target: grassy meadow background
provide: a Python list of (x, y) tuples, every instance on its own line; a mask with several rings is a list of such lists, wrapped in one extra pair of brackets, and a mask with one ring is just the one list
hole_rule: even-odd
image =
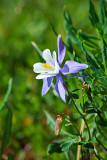
[[(77, 28), (87, 32), (88, 33), (94, 33), (93, 29), (88, 18), (88, 0), (41, 0), (43, 1), (35, 0), (0, 0), (0, 104), (2, 103), (3, 97), (7, 89), (9, 79), (12, 78), (13, 82), (11, 95), (9, 97), (8, 103), (11, 108), (13, 112), (12, 128), (10, 140), (7, 150), (14, 154), (16, 156), (16, 160), (54, 160), (56, 159), (65, 160), (64, 154), (57, 154), (47, 155), (47, 146), (53, 139), (57, 139), (52, 130), (48, 126), (46, 122), (46, 118), (44, 112), (46, 109), (55, 119), (58, 112), (65, 112), (68, 114), (72, 113), (72, 108), (66, 104), (64, 104), (60, 98), (58, 98), (53, 94), (52, 89), (49, 91), (45, 97), (41, 97), (42, 84), (42, 80), (36, 80), (35, 77), (36, 75), (33, 71), (33, 64), (40, 60), (36, 52), (31, 43), (33, 41), (43, 50), (48, 48), (52, 51), (57, 51), (57, 38), (50, 27), (50, 23), (52, 23), (59, 34), (61, 34), (64, 41), (66, 38), (66, 33), (64, 25), (64, 21), (63, 10), (65, 6), (70, 14), (72, 18), (73, 25)], [(2, 138), (4, 123), (5, 123), (6, 113), (4, 108), (0, 113), (0, 139)], [(74, 82), (75, 81), (71, 80), (71, 85), (75, 90)], [(98, 5), (98, 0), (93, 1), (97, 8)], [(66, 60), (67, 58), (67, 51), (66, 53)]]

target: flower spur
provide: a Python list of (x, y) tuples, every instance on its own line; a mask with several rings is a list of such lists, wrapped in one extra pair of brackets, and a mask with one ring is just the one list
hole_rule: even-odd
[(42, 54), (43, 58), (46, 62), (47, 63), (39, 63), (39, 62), (34, 64), (33, 67), (33, 71), (36, 73), (40, 73), (37, 77), (36, 75), (36, 79), (44, 79), (43, 83), (42, 92), (42, 96), (43, 96), (47, 93), (50, 88), (54, 77), (56, 77), (56, 81), (55, 88), (57, 92), (63, 101), (66, 102), (65, 95), (65, 83), (62, 77), (63, 76), (71, 78), (75, 78), (80, 76), (71, 77), (66, 74), (73, 74), (78, 72), (82, 70), (87, 68), (88, 66), (89, 65), (79, 63), (74, 61), (70, 61), (70, 60), (65, 62), (64, 66), (62, 68), (60, 67), (64, 59), (65, 55), (65, 47), (62, 42), (62, 38), (60, 34), (57, 39), (58, 55), (58, 61), (57, 63), (56, 52), (54, 51), (52, 56), (51, 53), (49, 49), (45, 49)]

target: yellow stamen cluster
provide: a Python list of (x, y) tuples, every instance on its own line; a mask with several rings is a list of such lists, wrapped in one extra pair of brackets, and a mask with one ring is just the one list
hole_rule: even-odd
[(50, 64), (46, 63), (43, 63), (42, 67), (51, 71), (54, 71), (55, 69), (55, 67)]

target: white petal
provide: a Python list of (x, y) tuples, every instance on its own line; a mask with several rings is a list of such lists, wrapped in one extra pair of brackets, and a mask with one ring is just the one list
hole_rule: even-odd
[(35, 73), (41, 73), (49, 71), (48, 70), (42, 67), (43, 63), (36, 63), (32, 66), (34, 67), (33, 70)]
[(56, 52), (54, 50), (53, 55), (53, 60), (56, 61), (57, 61), (56, 56)]
[(42, 54), (44, 59), (45, 59), (47, 63), (53, 65), (54, 67), (55, 64), (53, 59), (51, 55), (51, 53), (49, 49), (45, 49)]
[(56, 75), (54, 74), (38, 74), (40, 75), (36, 76), (36, 79), (43, 79), (48, 77), (52, 77)]
[(58, 74), (60, 69), (59, 65), (57, 61), (55, 61), (55, 71), (54, 69), (53, 73)]

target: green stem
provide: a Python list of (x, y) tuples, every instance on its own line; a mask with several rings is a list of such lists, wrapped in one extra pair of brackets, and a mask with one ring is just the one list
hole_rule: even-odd
[(91, 140), (91, 136), (88, 124), (85, 117), (83, 117), (85, 124), (86, 124), (89, 137), (89, 140)]
[[(69, 122), (71, 123), (71, 126), (72, 124), (80, 137), (79, 142), (81, 140), (82, 141), (83, 140), (82, 135), (83, 134), (81, 134), (84, 127), (83, 128), (83, 124), (82, 127), (81, 125), (82, 129), (80, 129), (80, 133), (77, 127), (75, 126), (73, 122)], [(83, 160), (83, 155), (82, 146), (78, 145), (77, 148), (77, 159), (75, 160), (79, 160), (80, 151), (80, 147), (81, 149), (82, 160)], [(83, 120), (83, 122), (84, 122), (84, 121)]]
[(81, 139), (82, 141), (82, 136), (77, 128), (72, 121), (71, 123), (74, 127)]
[(85, 112), (84, 101), (84, 95), (83, 98), (83, 114)]
[(104, 160), (99, 154), (94, 146), (94, 150), (93, 150), (96, 157), (101, 160)]
[[(85, 117), (84, 116), (80, 111), (76, 105), (73, 99), (72, 95), (68, 89), (68, 88), (65, 82), (64, 83), (65, 87), (69, 95), (71, 95), (71, 99), (74, 106), (83, 119), (86, 125), (88, 131), (89, 139), (90, 140), (91, 140), (91, 136), (88, 124)], [(82, 137), (82, 136), (81, 135), (81, 137)], [(82, 156), (82, 158), (83, 158), (83, 157)]]
[(73, 104), (80, 115), (83, 116), (83, 115), (78, 108), (75, 103), (72, 96), (71, 95), (71, 99)]
[(82, 94), (83, 106), (83, 114), (85, 112), (84, 101), (84, 94), (82, 89), (81, 92), (82, 90)]
[(107, 151), (107, 149), (99, 140), (95, 135), (95, 137), (96, 139), (101, 146)]
[[(79, 160), (80, 156), (80, 153), (81, 151), (82, 159), (83, 160), (83, 154), (82, 145), (78, 145), (77, 150), (77, 155), (76, 160)], [(81, 136), (79, 140), (82, 140), (82, 135), (84, 128), (84, 120), (82, 119), (81, 127), (80, 128), (80, 132)]]
[(82, 117), (86, 125), (88, 132), (89, 136), (89, 140), (91, 140), (91, 136), (88, 124), (85, 117), (84, 116), (80, 111), (76, 105), (74, 101), (72, 95), (71, 97), (73, 104), (78, 112)]

